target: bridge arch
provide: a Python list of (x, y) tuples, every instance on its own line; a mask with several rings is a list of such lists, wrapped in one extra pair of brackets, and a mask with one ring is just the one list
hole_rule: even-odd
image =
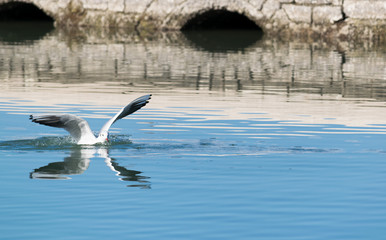
[(181, 30), (206, 29), (238, 29), (261, 30), (261, 28), (254, 22), (244, 15), (236, 12), (232, 12), (224, 9), (212, 9), (197, 15), (187, 21), (181, 28)]
[(4, 21), (5, 20), (31, 20), (48, 21), (55, 22), (55, 14), (51, 11), (46, 9), (37, 2), (30, 0), (8, 0), (4, 1), (0, 1), (0, 20)]
[[(162, 24), (162, 28), (169, 29), (178, 29), (182, 30), (197, 27), (200, 23), (207, 22), (203, 24), (211, 25), (210, 21), (214, 21), (216, 16), (223, 18), (229, 17), (234, 20), (236, 18), (236, 22), (241, 22), (248, 25), (247, 28), (252, 28), (259, 29), (264, 31), (264, 23), (266, 19), (263, 13), (258, 9), (261, 9), (261, 4), (256, 6), (247, 1), (240, 1), (226, 0), (224, 1), (206, 1), (196, 1), (196, 4), (192, 4), (192, 1), (185, 1), (179, 5), (175, 6), (164, 20)], [(217, 27), (224, 28), (224, 26), (219, 26), (215, 23), (212, 27)], [(233, 28), (239, 28), (242, 26), (233, 26)]]

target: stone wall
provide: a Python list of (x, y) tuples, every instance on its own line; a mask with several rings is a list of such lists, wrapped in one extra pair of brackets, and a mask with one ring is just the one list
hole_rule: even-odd
[[(174, 30), (181, 29), (186, 22), (210, 10), (220, 9), (226, 11), (236, 12), (245, 16), (262, 28), (265, 33), (285, 37), (325, 38), (331, 40), (335, 38), (361, 40), (359, 39), (385, 40), (386, 26), (386, 0), (380, 0), (244, 0), (121, 0), (17, 0), (19, 2), (32, 3), (54, 18), (57, 25), (77, 25), (103, 27), (116, 27), (142, 31), (152, 31), (162, 29)], [(15, 0), (0, 0), (0, 8), (2, 3), (15, 2)]]

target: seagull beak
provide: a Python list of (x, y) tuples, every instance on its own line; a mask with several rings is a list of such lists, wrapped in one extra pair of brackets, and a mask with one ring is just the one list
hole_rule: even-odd
[(106, 142), (109, 142), (108, 138), (106, 138)]

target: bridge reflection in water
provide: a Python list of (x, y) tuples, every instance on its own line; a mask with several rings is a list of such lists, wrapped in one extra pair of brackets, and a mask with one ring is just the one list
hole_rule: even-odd
[[(150, 35), (141, 35), (118, 30), (95, 31), (95, 29), (65, 29), (57, 28), (32, 41), (21, 41), (17, 44), (1, 41), (0, 70), (0, 90), (3, 98), (18, 98), (23, 91), (23, 96), (39, 105), (91, 103), (97, 105), (117, 105), (110, 97), (102, 98), (100, 94), (115, 94), (115, 98), (125, 100), (128, 94), (153, 92), (158, 98), (153, 104), (161, 108), (169, 105), (170, 101), (181, 106), (204, 106), (196, 100), (199, 92), (201, 99), (215, 96), (226, 102), (241, 110), (229, 114), (238, 115), (245, 106), (259, 107), (259, 111), (268, 112), (276, 119), (297, 119), (300, 111), (304, 115), (317, 115), (317, 111), (323, 111), (328, 108), (332, 114), (328, 118), (342, 117), (348, 122), (368, 116), (367, 123), (382, 123), (383, 116), (375, 117), (382, 113), (374, 108), (359, 109), (357, 116), (345, 114), (345, 108), (360, 107), (357, 101), (367, 104), (382, 106), (386, 98), (386, 81), (384, 71), (386, 67), (384, 46), (353, 46), (337, 43), (331, 46), (325, 43), (282, 42), (259, 35), (256, 31), (238, 30), (173, 32)], [(239, 94), (249, 98), (235, 99)], [(178, 100), (170, 100), (174, 95)], [(289, 102), (293, 104), (289, 107), (285, 107)], [(230, 41), (223, 41), (228, 36)]]
[[(3, 84), (10, 80), (18, 82), (46, 82), (79, 83), (102, 81), (121, 81), (134, 86), (145, 86), (159, 88), (177, 88), (189, 90), (229, 91), (252, 90), (263, 94), (272, 91), (287, 92), (288, 95), (299, 92), (321, 95), (330, 94), (337, 94), (343, 97), (358, 97), (385, 100), (386, 94), (384, 69), (386, 69), (385, 56), (379, 48), (364, 50), (360, 48), (353, 50), (349, 48), (344, 50), (338, 45), (328, 47), (321, 43), (300, 43), (296, 42), (282, 43), (264, 38), (252, 31), (190, 31), (183, 33), (176, 32), (143, 38), (139, 35), (116, 31), (101, 33), (63, 30), (57, 29), (26, 45), (10, 45), (1, 41), (0, 74)], [(227, 34), (230, 41), (225, 41)]]

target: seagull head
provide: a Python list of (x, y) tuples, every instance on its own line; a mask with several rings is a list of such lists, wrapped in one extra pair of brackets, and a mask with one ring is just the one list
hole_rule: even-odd
[(98, 139), (97, 137), (98, 142), (101, 142), (102, 143), (107, 141), (108, 143), (108, 132), (104, 131), (100, 133), (99, 134)]

